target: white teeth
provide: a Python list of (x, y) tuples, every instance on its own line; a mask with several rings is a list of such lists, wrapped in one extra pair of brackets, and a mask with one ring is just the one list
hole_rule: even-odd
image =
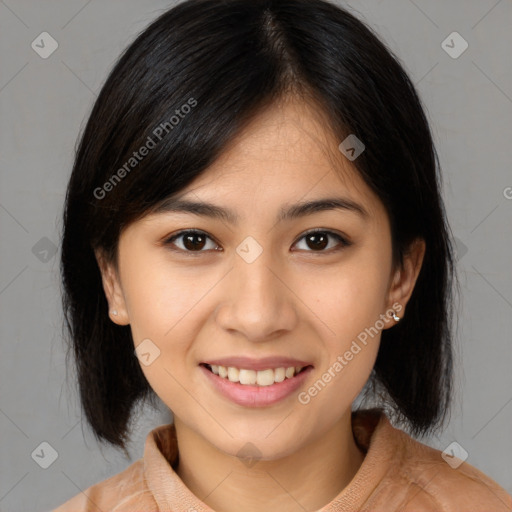
[(257, 372), (253, 370), (243, 369), (242, 368), (239, 372), (239, 382), (242, 384), (248, 385), (252, 385), (256, 384), (257, 378)]
[(272, 369), (266, 369), (268, 370), (258, 371), (257, 374), (257, 378), (256, 383), (261, 386), (266, 386), (274, 384), (274, 370)]
[(233, 367), (228, 367), (227, 371), (228, 379), (232, 382), (239, 382), (239, 373), (240, 373), (238, 369)]
[(281, 382), (285, 380), (285, 368), (276, 368), (274, 371), (274, 381), (277, 382)]
[(274, 369), (269, 369), (257, 371), (246, 369), (240, 369), (233, 367), (226, 367), (219, 365), (211, 365), (210, 367), (213, 373), (232, 382), (238, 382), (244, 385), (248, 385), (269, 386), (275, 383), (283, 382), (287, 378), (291, 378), (302, 370), (303, 367), (282, 367)]

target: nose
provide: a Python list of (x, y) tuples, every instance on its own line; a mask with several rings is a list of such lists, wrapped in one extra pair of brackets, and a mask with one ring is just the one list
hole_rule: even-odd
[(236, 332), (253, 342), (260, 342), (272, 339), (293, 330), (297, 324), (298, 318), (296, 307), (296, 296), (292, 290), (293, 284), (287, 282), (287, 274), (272, 259), (269, 251), (264, 250), (254, 261), (250, 262), (237, 254), (234, 259), (234, 266), (226, 277), (221, 303), (216, 309), (216, 320), (220, 327), (227, 331)]

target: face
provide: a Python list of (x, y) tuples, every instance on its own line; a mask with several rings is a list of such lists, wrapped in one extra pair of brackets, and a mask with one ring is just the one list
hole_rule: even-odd
[[(104, 286), (111, 309), (117, 309), (116, 324), (130, 324), (135, 346), (140, 348), (141, 367), (152, 388), (180, 422), (222, 451), (234, 455), (247, 441), (256, 444), (263, 459), (283, 457), (319, 438), (347, 412), (370, 375), (376, 358), (382, 329), (394, 327), (390, 307), (402, 317), (421, 265), (422, 250), (410, 253), (400, 271), (393, 270), (390, 227), (385, 208), (338, 149), (338, 142), (315, 112), (301, 103), (291, 101), (266, 111), (248, 126), (219, 159), (179, 195), (180, 200), (211, 203), (230, 212), (232, 217), (214, 217), (186, 211), (164, 211), (147, 216), (126, 228), (120, 237), (118, 273), (101, 262)], [(244, 371), (228, 370), (231, 378), (261, 379), (253, 387), (217, 377), (204, 363), (241, 357), (250, 359), (225, 362)], [(297, 204), (328, 199), (341, 200), (347, 207), (311, 209), (299, 215), (279, 216)], [(245, 370), (258, 369), (263, 370), (279, 367), (306, 366), (306, 370), (272, 385), (257, 385), (270, 376), (278, 380), (282, 370), (262, 371), (263, 376)]]

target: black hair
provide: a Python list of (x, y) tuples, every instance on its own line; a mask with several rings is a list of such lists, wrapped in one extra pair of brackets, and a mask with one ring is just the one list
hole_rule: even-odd
[[(413, 240), (420, 238), (426, 242), (426, 254), (404, 318), (392, 328), (383, 331), (377, 359), (369, 380), (373, 391), (397, 418), (406, 421), (412, 435), (432, 432), (443, 424), (452, 399), (452, 285), (455, 281), (454, 252), (441, 194), (441, 178), (438, 157), (421, 100), (399, 60), (368, 26), (347, 10), (323, 0), (187, 0), (164, 12), (144, 30), (119, 58), (101, 89), (79, 141), (65, 199), (61, 256), (62, 302), (65, 315), (64, 330), (74, 357), (82, 409), (97, 439), (125, 449), (134, 405), (156, 398), (135, 356), (130, 327), (115, 325), (110, 319), (95, 250), (99, 248), (116, 268), (119, 236), (125, 227), (154, 210), (162, 201), (183, 189), (215, 161), (240, 130), (263, 109), (293, 95), (321, 107), (340, 143), (352, 133), (365, 144), (365, 151), (351, 163), (383, 203), (390, 218), (394, 264), (398, 265)], [(143, 146), (147, 148), (143, 159), (134, 156)]]

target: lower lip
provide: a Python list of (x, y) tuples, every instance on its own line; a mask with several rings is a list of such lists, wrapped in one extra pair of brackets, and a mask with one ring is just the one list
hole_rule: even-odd
[(300, 387), (313, 369), (314, 368), (310, 366), (292, 378), (285, 378), (284, 381), (267, 386), (244, 385), (239, 383), (232, 382), (215, 374), (205, 367), (200, 364), (200, 368), (209, 380), (222, 395), (239, 405), (251, 407), (263, 407), (272, 405), (289, 396)]

